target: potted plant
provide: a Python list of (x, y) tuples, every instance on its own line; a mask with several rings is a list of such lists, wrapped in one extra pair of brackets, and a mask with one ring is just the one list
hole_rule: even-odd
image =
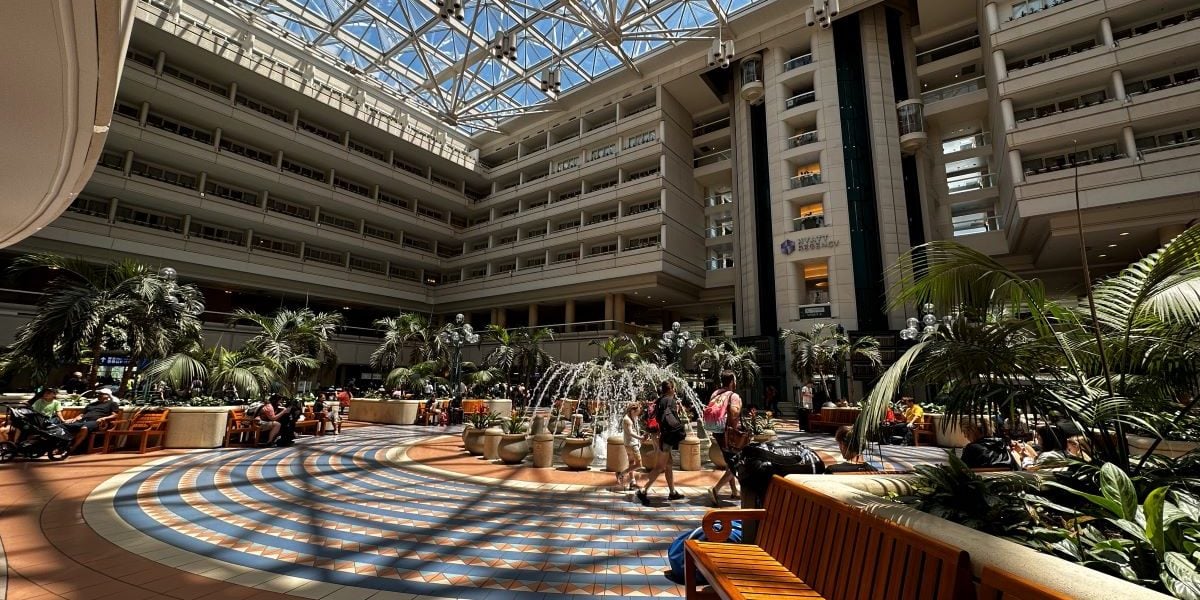
[(764, 443), (775, 440), (777, 435), (773, 428), (776, 422), (772, 417), (771, 413), (767, 412), (760, 415), (756, 409), (751, 409), (748, 415), (744, 416), (742, 420), (742, 426), (748, 430), (753, 436), (752, 441), (758, 443)]
[(502, 422), (502, 428), (503, 434), (500, 439), (498, 449), (499, 459), (506, 464), (519, 464), (523, 463), (530, 450), (530, 446), (526, 436), (527, 427), (519, 413), (514, 412), (510, 417)]
[(480, 456), (484, 454), (484, 432), (497, 421), (498, 416), (494, 413), (481, 410), (467, 415), (467, 427), (464, 433), (463, 439), (465, 448), (471, 455)]
[(582, 415), (576, 415), (573, 421), (571, 435), (565, 439), (559, 458), (572, 470), (587, 470), (595, 458), (593, 449), (591, 436), (586, 436), (582, 424)]

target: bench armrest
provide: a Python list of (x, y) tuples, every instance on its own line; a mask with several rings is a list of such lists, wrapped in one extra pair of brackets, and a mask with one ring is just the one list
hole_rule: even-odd
[[(762, 509), (718, 509), (708, 511), (703, 518), (702, 525), (705, 537), (708, 541), (719, 542), (725, 542), (728, 538), (732, 531), (732, 520), (761, 520), (765, 518), (767, 512)], [(716, 530), (714, 526), (720, 524), (721, 530)]]

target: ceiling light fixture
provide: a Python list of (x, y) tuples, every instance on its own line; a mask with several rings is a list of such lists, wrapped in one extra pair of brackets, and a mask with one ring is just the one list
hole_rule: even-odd
[(491, 50), (493, 58), (500, 60), (506, 59), (515, 60), (517, 56), (517, 36), (515, 32), (506, 33), (502, 31), (497, 31), (491, 43)]
[(1117, 247), (1117, 244), (1113, 243), (1115, 244), (1109, 244), (1108, 246), (1109, 248), (1113, 248)]
[(344, 306), (343, 305), (342, 310), (349, 310), (350, 308), (350, 306)]
[(542, 71), (540, 86), (543, 92), (552, 92), (556, 94), (561, 91), (561, 70), (557, 67), (548, 67)]
[(1122, 232), (1118, 235), (1122, 236), (1126, 236), (1130, 235), (1130, 232)]
[(463, 4), (465, 0), (436, 0), (436, 4), (439, 8), (439, 17), (445, 20), (453, 18), (461, 22), (465, 19)]
[(728, 68), (735, 54), (734, 42), (731, 40), (723, 40), (719, 37), (714, 39), (708, 62), (709, 67), (719, 66), (722, 68)]
[(1100, 254), (1099, 253), (1098, 258), (1106, 258), (1107, 256), (1107, 254)]

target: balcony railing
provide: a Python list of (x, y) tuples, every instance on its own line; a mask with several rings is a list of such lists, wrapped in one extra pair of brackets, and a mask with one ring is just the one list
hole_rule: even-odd
[(784, 63), (783, 68), (783, 72), (787, 72), (813, 63), (813, 55), (809, 53), (791, 59)]
[(815, 91), (807, 91), (788, 98), (785, 102), (785, 109), (790, 109), (807, 104), (811, 103), (815, 101)]
[(807, 215), (799, 217), (793, 219), (793, 231), (801, 231), (820, 228), (824, 226), (825, 223), (823, 214), (818, 214), (814, 215)]
[(694, 167), (697, 168), (708, 165), (719, 163), (719, 162), (731, 159), (732, 153), (732, 149), (728, 149), (694, 158)]
[(709, 258), (706, 263), (706, 269), (709, 271), (714, 271), (726, 269), (730, 269), (734, 267), (734, 259), (731, 257), (717, 257), (715, 258)]
[(724, 116), (703, 124), (695, 126), (693, 130), (693, 137), (699, 137), (706, 134), (728, 128), (730, 124), (730, 116)]
[(1068, 2), (1073, 0), (1028, 0), (1024, 2), (1015, 2), (1012, 6), (1012, 15), (1010, 21), (1019, 19)]
[(945, 141), (942, 142), (942, 150), (943, 154), (949, 154), (983, 147), (991, 144), (991, 137), (990, 132), (983, 132), (970, 136), (966, 136)]
[(976, 173), (967, 175), (954, 177), (947, 180), (947, 184), (951, 195), (991, 188), (995, 187), (996, 181), (996, 174), (980, 174)]
[(1145, 160), (1146, 155), (1175, 149), (1185, 147), (1200, 145), (1200, 138), (1194, 137), (1177, 142), (1149, 148), (1139, 149), (1138, 154), (1139, 160)]
[(731, 191), (726, 193), (716, 194), (708, 196), (705, 199), (706, 206), (710, 207), (723, 205), (732, 203), (732, 195)]
[(715, 238), (727, 236), (733, 234), (733, 228), (732, 224), (723, 224), (723, 225), (708, 227), (706, 230), (706, 238)]
[(980, 37), (976, 35), (946, 44), (930, 50), (919, 53), (916, 56), (917, 65), (924, 65), (945, 58), (959, 54), (980, 47)]
[(984, 88), (986, 84), (986, 79), (983, 75), (976, 78), (942, 87), (922, 94), (921, 98), (925, 104), (929, 104), (940, 101), (964, 95)]
[(802, 173), (791, 178), (790, 179), (790, 183), (791, 189), (796, 189), (816, 185), (821, 183), (821, 173), (818, 172), (814, 173)]
[(793, 148), (817, 142), (819, 138), (816, 130), (799, 133), (789, 138), (789, 147)]
[(1002, 223), (999, 215), (987, 216), (981, 215), (977, 218), (973, 218), (968, 220), (956, 221), (953, 224), (953, 234), (955, 237), (987, 232), (992, 231), (999, 231), (1002, 227)]

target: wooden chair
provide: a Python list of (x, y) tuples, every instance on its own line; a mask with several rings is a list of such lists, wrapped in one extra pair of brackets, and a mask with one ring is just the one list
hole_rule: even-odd
[[(728, 509), (708, 511), (702, 522), (708, 541), (687, 540), (685, 558), (685, 589), (687, 598), (778, 600), (789, 598), (888, 598), (894, 600), (955, 600), (974, 597), (968, 556), (966, 552), (776, 475), (768, 488), (764, 509)], [(760, 520), (755, 544), (727, 544), (732, 520)], [(710, 584), (710, 590), (697, 590), (697, 573), (703, 574)]]
[(303, 420), (296, 423), (296, 433), (305, 433), (309, 435), (323, 435), (323, 423), (317, 419), (311, 407), (305, 407), (303, 414)]
[(978, 600), (1068, 600), (1072, 597), (1045, 588), (1011, 573), (999, 570), (989, 566), (984, 566), (978, 592)]
[(921, 446), (921, 441), (923, 437), (932, 440), (934, 446), (938, 445), (936, 442), (937, 438), (933, 423), (929, 422), (916, 423), (912, 433), (913, 435), (913, 445), (917, 447)]
[[(103, 453), (107, 453), (114, 449), (118, 449), (116, 441), (121, 440), (122, 444), (128, 443), (129, 437), (138, 440), (138, 453), (143, 454), (151, 450), (163, 450), (163, 439), (167, 431), (169, 408), (160, 411), (136, 411), (130, 414), (127, 419), (114, 421), (112, 426), (93, 435), (93, 439), (102, 438), (101, 448)], [(150, 445), (150, 439), (154, 439), (154, 445)]]
[(256, 444), (259, 428), (256, 419), (247, 417), (245, 409), (240, 408), (230, 410), (223, 442), (223, 446), (227, 447), (242, 446), (248, 446), (252, 447)]

